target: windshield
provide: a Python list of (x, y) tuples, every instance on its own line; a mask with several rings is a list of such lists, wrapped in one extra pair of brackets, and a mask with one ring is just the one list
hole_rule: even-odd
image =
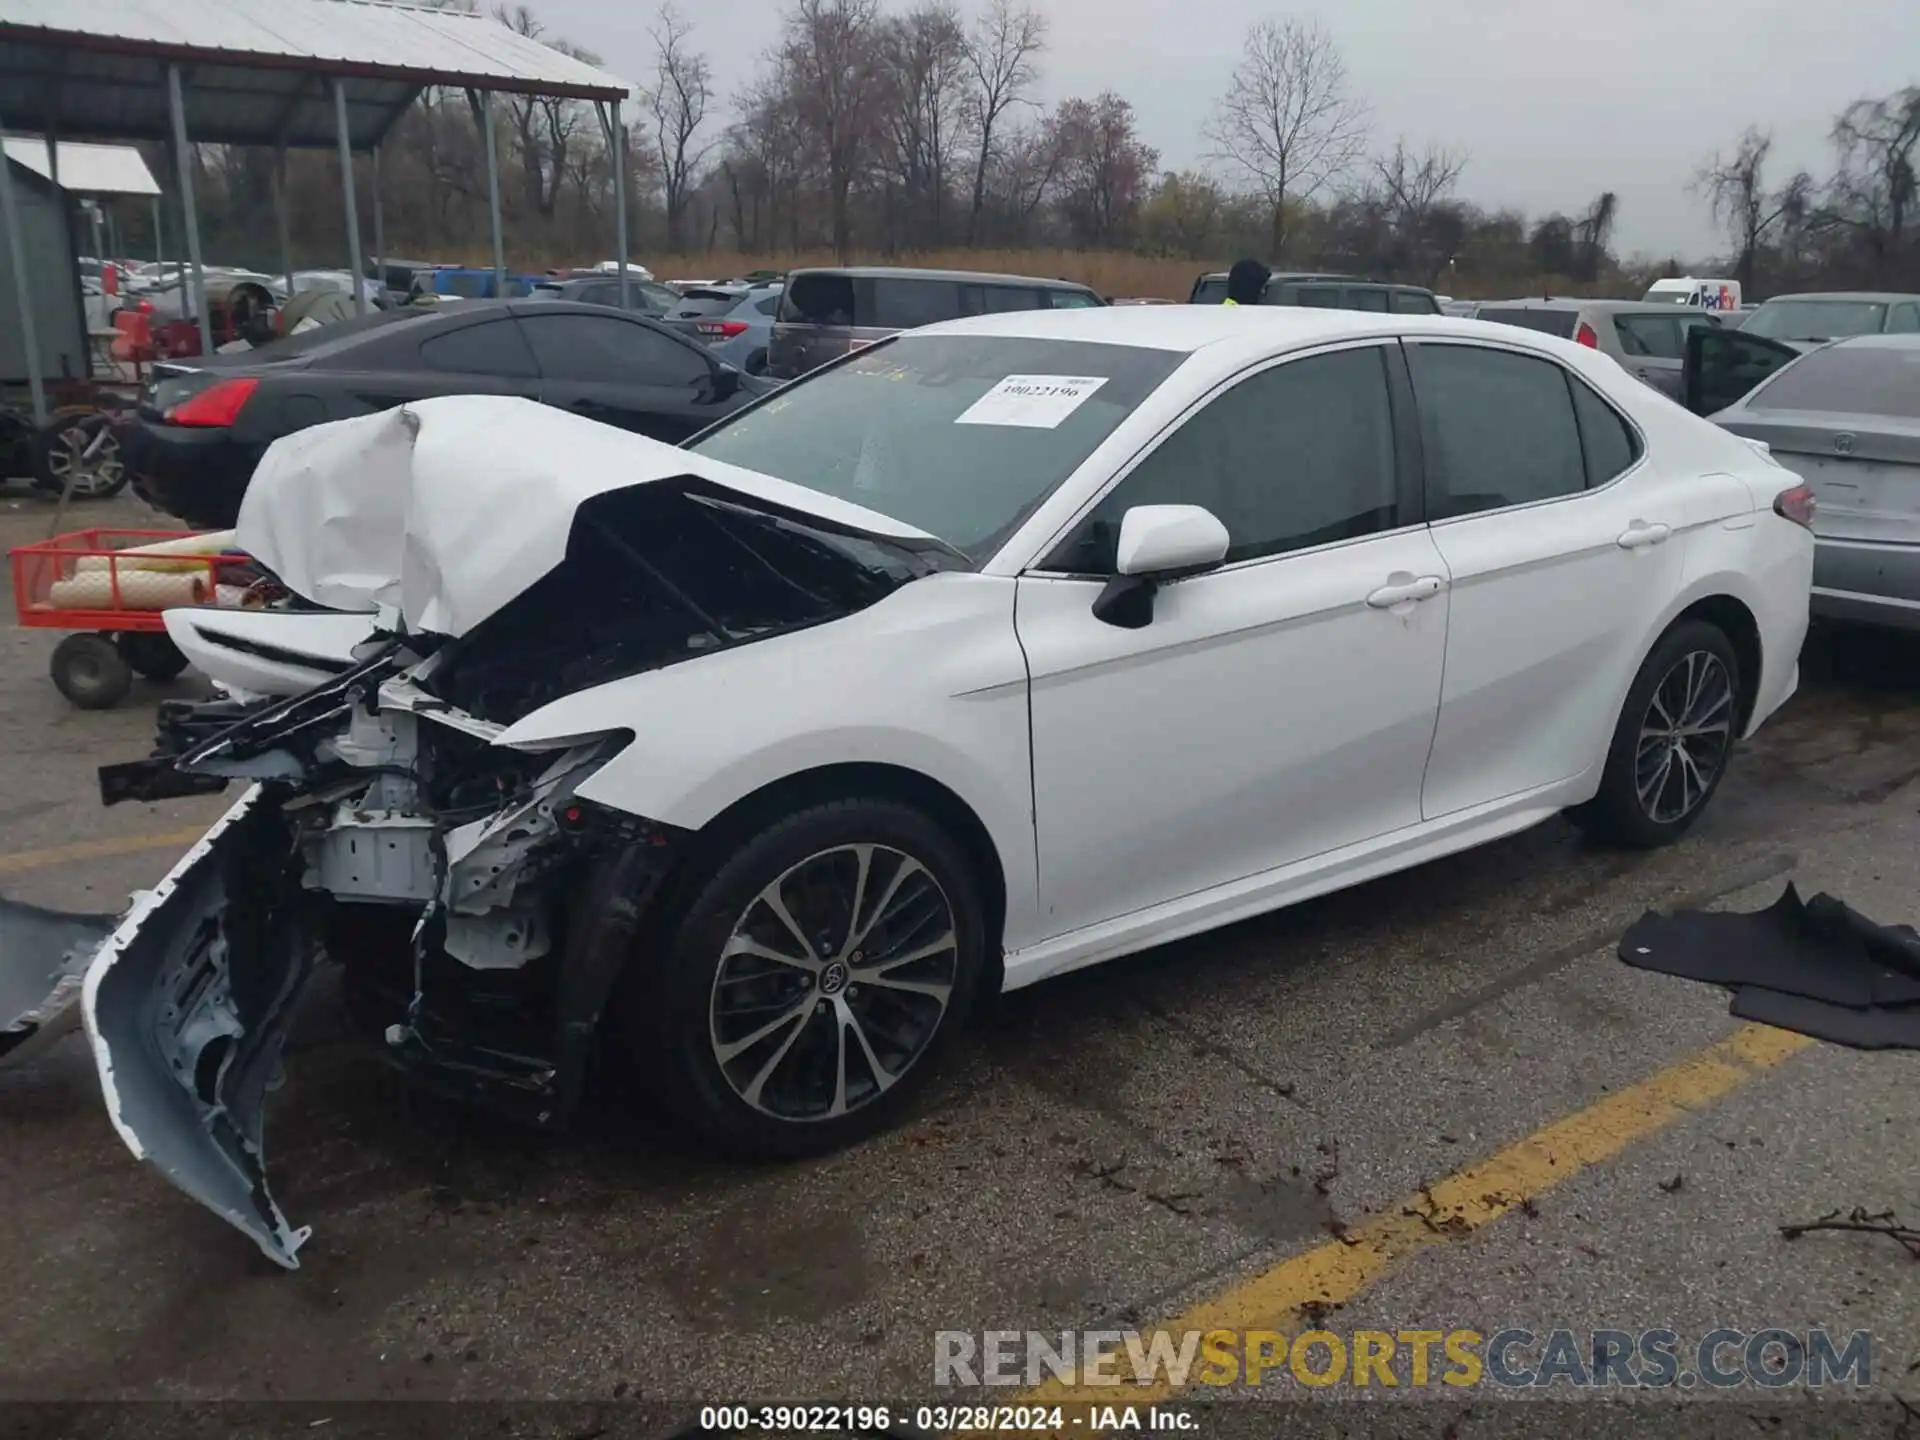
[(982, 561), (1187, 357), (1181, 353), (1126, 346), (994, 336), (906, 335), (793, 385), (703, 436), (690, 448), (719, 460), (802, 485), (907, 522)]
[(1781, 341), (1815, 342), (1856, 335), (1881, 333), (1887, 306), (1879, 302), (1831, 300), (1782, 300), (1770, 301), (1758, 308), (1741, 328), (1743, 332)]

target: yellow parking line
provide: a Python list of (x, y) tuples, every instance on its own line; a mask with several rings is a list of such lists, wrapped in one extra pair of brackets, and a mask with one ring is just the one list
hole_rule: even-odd
[[(1695, 1111), (1719, 1101), (1813, 1043), (1808, 1037), (1750, 1024), (1724, 1040), (1582, 1110), (1550, 1124), (1505, 1149), (1402, 1200), (1379, 1217), (1285, 1261), (1157, 1326), (1179, 1347), (1181, 1335), (1191, 1332), (1269, 1330), (1293, 1336), (1302, 1328), (1304, 1311), (1347, 1303), (1405, 1259), (1428, 1246), (1462, 1238)], [(1163, 1370), (1150, 1384), (1117, 1386), (1051, 1380), (1021, 1396), (1028, 1405), (1140, 1405), (1162, 1402), (1178, 1392)], [(1125, 1356), (1107, 1370), (1124, 1375)], [(1076, 1425), (1073, 1435), (1092, 1433)]]
[(140, 853), (148, 850), (186, 846), (199, 839), (205, 832), (205, 826), (174, 831), (95, 839), (39, 849), (0, 854), (0, 875), (7, 875), (69, 863)]

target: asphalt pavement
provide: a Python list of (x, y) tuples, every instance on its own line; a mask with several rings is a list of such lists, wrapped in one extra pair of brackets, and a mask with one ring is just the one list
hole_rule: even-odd
[[(1042, 984), (994, 1006), (908, 1124), (859, 1148), (806, 1164), (755, 1169), (700, 1160), (608, 1097), (566, 1138), (535, 1137), (414, 1093), (319, 1015), (306, 1027), (269, 1114), (267, 1153), (283, 1210), (315, 1235), (289, 1274), (130, 1156), (109, 1127), (80, 1038), (0, 1077), (1, 1401), (282, 1401), (308, 1425), (357, 1400), (436, 1399), (654, 1404), (1058, 1398), (1062, 1385), (940, 1392), (934, 1385), (935, 1332), (1236, 1327), (1278, 1333), (1674, 1330), (1689, 1343), (1714, 1329), (1871, 1332), (1871, 1384), (1767, 1395), (1820, 1417), (1818, 1433), (1903, 1423), (1895, 1396), (1920, 1396), (1920, 1289), (1912, 1256), (1883, 1234), (1823, 1230), (1789, 1241), (1779, 1226), (1857, 1207), (1920, 1222), (1920, 1064), (1911, 1054), (1861, 1054), (1732, 1021), (1724, 992), (1624, 967), (1612, 954), (1621, 932), (1650, 907), (1760, 908), (1790, 879), (1888, 922), (1920, 923), (1920, 645), (1894, 637), (1815, 631), (1799, 696), (1739, 756), (1709, 814), (1682, 845), (1646, 856), (1591, 847), (1563, 822), (1265, 919)], [(45, 677), (53, 634), (6, 629), (0, 663), (0, 894), (44, 904), (107, 911), (159, 876), (223, 799), (101, 809), (93, 767), (145, 753), (155, 699), (194, 684), (141, 685), (118, 711), (76, 712)], [(1485, 1388), (1311, 1386), (1281, 1363), (1265, 1384), (1239, 1382), (1207, 1394), (1240, 1423), (1266, 1402), (1331, 1413), (1360, 1398), (1415, 1401), (1402, 1433), (1505, 1434), (1514, 1414)], [(0, 490), (0, 545), (39, 537), (52, 507)], [(1708, 1414), (1746, 1434), (1751, 1385)], [(140, 510), (124, 500), (85, 513), (127, 524)], [(1192, 1384), (1141, 1393), (1172, 1404), (1200, 1394)]]

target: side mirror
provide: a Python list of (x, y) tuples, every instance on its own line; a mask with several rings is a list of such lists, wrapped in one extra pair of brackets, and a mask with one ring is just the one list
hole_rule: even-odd
[(1095, 618), (1122, 628), (1143, 628), (1153, 619), (1154, 597), (1161, 583), (1210, 570), (1223, 562), (1231, 541), (1223, 523), (1204, 507), (1189, 505), (1149, 505), (1132, 507), (1123, 515), (1116, 552), (1116, 574), (1091, 607)]
[(715, 363), (711, 375), (711, 394), (715, 400), (725, 400), (731, 398), (739, 390), (741, 382), (741, 372), (727, 365)]

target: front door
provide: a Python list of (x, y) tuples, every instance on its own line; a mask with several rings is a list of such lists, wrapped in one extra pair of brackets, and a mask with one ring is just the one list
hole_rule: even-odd
[[(1448, 602), (1445, 568), (1419, 517), (1418, 486), (1407, 483), (1396, 417), (1410, 419), (1397, 348), (1371, 345), (1322, 352), (1263, 368), (1226, 387), (1189, 416), (1106, 495), (1037, 570), (1020, 578), (1015, 618), (1030, 670), (1036, 829), (1043, 911), (1055, 936), (1413, 825), (1440, 691)], [(1232, 548), (1222, 569), (1162, 585), (1150, 624), (1120, 629), (1093, 616), (1127, 508), (1160, 503), (1203, 504), (1227, 525)]]
[(1549, 358), (1474, 343), (1426, 342), (1407, 345), (1422, 422), (1432, 535), (1452, 580), (1444, 690), (1422, 801), (1423, 817), (1433, 820), (1579, 776), (1603, 758), (1651, 629), (1680, 580), (1685, 529), (1693, 515), (1687, 486), (1666, 484), (1644, 455), (1637, 433), (1593, 387)]
[(695, 342), (680, 340), (624, 313), (523, 314), (517, 322), (529, 342), (541, 370), (541, 398), (547, 404), (668, 443), (683, 441), (720, 416), (714, 385), (715, 364)]

